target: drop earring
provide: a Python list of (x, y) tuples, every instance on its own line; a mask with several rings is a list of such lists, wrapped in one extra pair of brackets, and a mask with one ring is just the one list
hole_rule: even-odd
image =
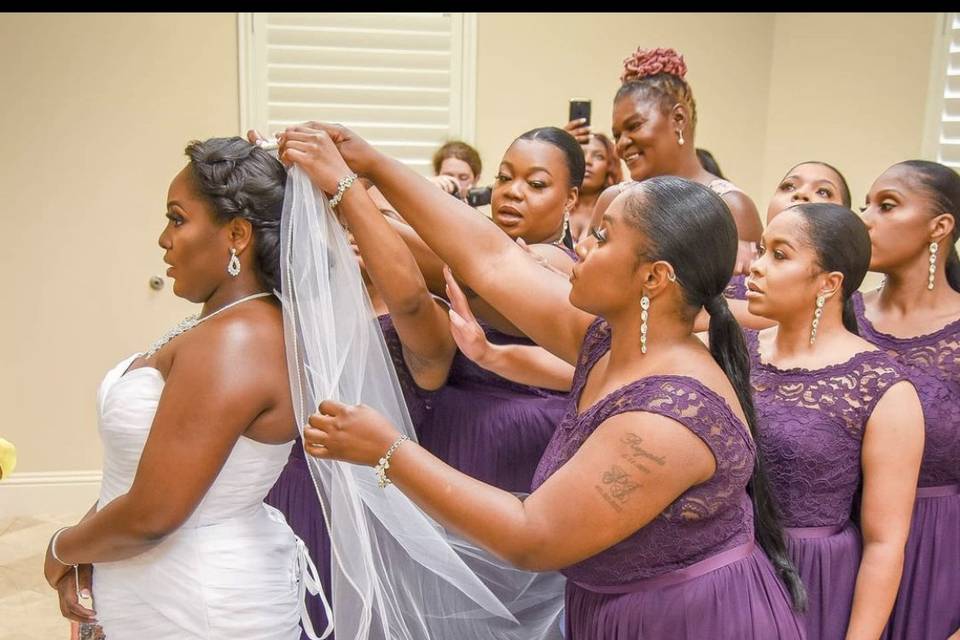
[(241, 270), (241, 264), (238, 258), (235, 248), (231, 248), (230, 251), (231, 256), (228, 262), (227, 269), (228, 274), (234, 277), (238, 276)]
[(677, 129), (678, 141), (679, 146), (683, 146), (685, 142), (682, 131), (682, 130)]
[(928, 281), (927, 290), (933, 290), (936, 270), (936, 264), (938, 249), (938, 242), (931, 242), (929, 246), (929, 258)]
[(814, 320), (813, 318), (809, 345), (814, 345), (816, 338), (819, 322), (822, 315), (822, 311), (825, 303), (825, 296), (819, 295), (816, 300), (816, 308), (814, 314)]
[(646, 355), (647, 349), (647, 343), (648, 323), (650, 303), (649, 297), (645, 294), (643, 294), (640, 301), (641, 307), (641, 324), (640, 328), (641, 338), (641, 352)]

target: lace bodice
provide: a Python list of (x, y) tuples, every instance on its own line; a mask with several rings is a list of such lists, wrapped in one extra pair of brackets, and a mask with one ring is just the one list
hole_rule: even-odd
[(746, 274), (735, 274), (731, 279), (724, 291), (723, 294), (727, 299), (745, 300), (746, 298), (747, 287), (745, 282), (746, 278)]
[(612, 392), (578, 416), (576, 405), (590, 369), (610, 347), (610, 328), (599, 318), (589, 329), (583, 345), (574, 378), (569, 409), (547, 447), (533, 480), (534, 490), (573, 456), (590, 435), (607, 419), (624, 412), (648, 412), (671, 418), (689, 429), (706, 443), (716, 458), (716, 473), (707, 481), (689, 489), (653, 520), (626, 539), (594, 556), (564, 569), (563, 573), (570, 579), (597, 585), (619, 585), (667, 573), (690, 565), (712, 555), (753, 540), (753, 511), (746, 487), (753, 470), (755, 449), (746, 427), (734, 414), (722, 397), (691, 377), (668, 375), (643, 378)]
[(920, 487), (960, 483), (960, 318), (935, 332), (912, 338), (899, 338), (876, 330), (865, 315), (862, 296), (858, 291), (854, 296), (854, 306), (862, 336), (882, 349), (899, 363), (916, 389), (923, 409), (925, 422), (925, 444), (919, 479)]
[(850, 518), (855, 494), (861, 479), (860, 454), (864, 430), (876, 404), (890, 387), (905, 378), (900, 367), (880, 350), (860, 352), (845, 362), (816, 370), (778, 368), (760, 361), (757, 331), (744, 330), (751, 359), (751, 380), (758, 423), (760, 451), (763, 455), (771, 488), (782, 514), (784, 527), (815, 527), (843, 524)]

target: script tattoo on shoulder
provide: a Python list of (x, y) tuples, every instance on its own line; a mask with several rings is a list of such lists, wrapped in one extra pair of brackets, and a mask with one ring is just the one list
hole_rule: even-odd
[(656, 455), (644, 448), (642, 437), (633, 433), (627, 433), (621, 438), (621, 442), (626, 446), (626, 451), (620, 456), (637, 469), (645, 473), (651, 473), (650, 469), (647, 464), (652, 463), (660, 466), (664, 466), (666, 461), (665, 457)]
[(615, 511), (620, 512), (624, 503), (633, 492), (640, 487), (639, 483), (633, 480), (629, 474), (621, 467), (617, 465), (613, 465), (601, 475), (601, 484), (595, 485), (595, 489)]

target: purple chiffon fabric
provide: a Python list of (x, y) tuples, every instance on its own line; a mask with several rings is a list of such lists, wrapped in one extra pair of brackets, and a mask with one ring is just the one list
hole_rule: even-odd
[(863, 433), (876, 405), (888, 389), (905, 378), (900, 366), (880, 350), (863, 351), (842, 363), (815, 370), (778, 368), (760, 361), (757, 331), (744, 331), (751, 358), (751, 378), (759, 430), (758, 445), (763, 456), (773, 496), (777, 502), (788, 537), (788, 551), (807, 588), (809, 602), (804, 617), (808, 639), (815, 640), (843, 640), (848, 625), (861, 553), (861, 535), (852, 521), (854, 500), (861, 482), (861, 453)]
[(900, 589), (884, 638), (888, 640), (929, 640), (946, 638), (960, 627), (960, 488), (960, 394), (960, 318), (930, 334), (909, 338), (900, 338), (878, 331), (866, 317), (862, 296), (857, 292), (853, 300), (861, 335), (898, 361), (917, 390), (924, 413), (925, 427), (925, 445), (919, 480), (919, 489), (912, 519)]
[[(551, 436), (565, 413), (568, 401), (567, 394), (512, 382), (480, 367), (458, 351), (454, 358), (447, 384), (432, 395), (428, 417), (416, 424), (420, 444), (432, 453), (457, 469), (473, 477), (508, 491), (529, 492), (533, 474)], [(504, 334), (481, 322), (488, 340), (495, 344), (511, 344), (534, 345), (529, 339)]]
[[(754, 467), (755, 449), (747, 429), (720, 396), (693, 378), (682, 376), (650, 376), (617, 389), (578, 415), (576, 404), (592, 366), (610, 349), (610, 328), (599, 318), (589, 329), (580, 354), (567, 413), (551, 439), (534, 477), (533, 488), (541, 486), (553, 473), (574, 456), (585, 441), (606, 420), (623, 412), (649, 412), (673, 419), (700, 437), (716, 456), (716, 473), (707, 481), (689, 489), (656, 518), (623, 541), (562, 571), (568, 578), (566, 597), (567, 638), (574, 640), (633, 640), (640, 638), (703, 639), (732, 639), (804, 638), (799, 618), (791, 609), (787, 592), (762, 549), (753, 546), (753, 510), (746, 489)], [(750, 551), (728, 563), (680, 582), (670, 580), (689, 567), (744, 547)]]

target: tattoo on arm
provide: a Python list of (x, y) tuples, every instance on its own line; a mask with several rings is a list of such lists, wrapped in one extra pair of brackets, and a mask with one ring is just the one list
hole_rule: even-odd
[(633, 492), (640, 487), (639, 483), (634, 481), (623, 468), (617, 465), (613, 465), (601, 475), (601, 484), (595, 485), (595, 490), (618, 512), (622, 510), (622, 506)]
[(642, 446), (643, 439), (638, 435), (631, 433), (627, 433), (621, 438), (621, 442), (627, 446), (627, 451), (623, 453), (621, 457), (639, 470), (645, 473), (650, 473), (650, 469), (643, 462), (651, 462), (659, 466), (664, 466), (666, 461), (664, 457), (655, 455), (647, 450)]

